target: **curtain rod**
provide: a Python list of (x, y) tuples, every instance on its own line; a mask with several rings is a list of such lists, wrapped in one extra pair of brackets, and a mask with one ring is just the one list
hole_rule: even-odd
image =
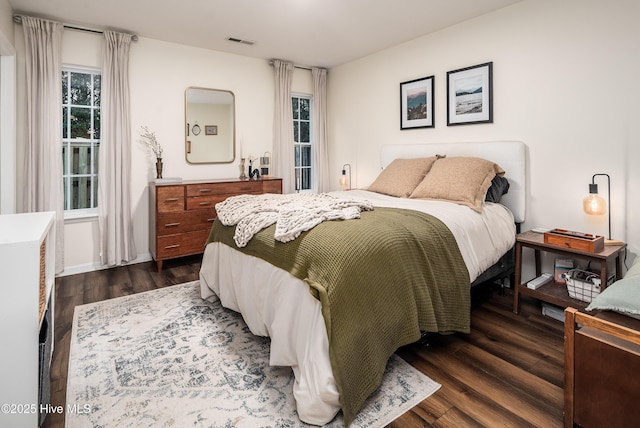
[[(102, 34), (105, 32), (102, 30), (87, 28), (80, 27), (67, 24), (63, 23), (63, 27), (66, 29), (89, 32), (93, 33)], [(13, 21), (18, 24), (22, 24), (22, 16), (17, 14), (13, 16)], [(132, 35), (132, 40), (134, 41), (138, 41), (138, 36), (136, 35)]]
[[(311, 71), (313, 67), (309, 66), (308, 66), (293, 64), (294, 68), (302, 69)], [(274, 60), (269, 60), (269, 65), (272, 65), (273, 67)]]

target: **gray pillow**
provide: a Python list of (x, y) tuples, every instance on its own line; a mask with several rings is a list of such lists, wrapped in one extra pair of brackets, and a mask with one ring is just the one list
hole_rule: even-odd
[(611, 310), (629, 316), (640, 319), (640, 257), (637, 257), (632, 266), (627, 273), (624, 278), (615, 282), (610, 286), (606, 288), (597, 296), (592, 301), (586, 309), (587, 311), (596, 310)]
[(508, 179), (500, 175), (496, 175), (492, 180), (491, 185), (487, 191), (485, 198), (485, 202), (490, 202), (499, 203), (503, 195), (507, 194), (510, 186)]

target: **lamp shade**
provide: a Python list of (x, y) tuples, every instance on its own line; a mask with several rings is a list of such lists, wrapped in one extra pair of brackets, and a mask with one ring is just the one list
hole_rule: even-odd
[[(615, 241), (611, 240), (611, 217), (610, 206), (607, 212), (607, 205), (611, 206), (611, 196), (610, 175), (601, 173), (592, 175), (592, 181), (589, 185), (589, 195), (583, 201), (583, 209), (586, 214), (591, 215), (601, 215), (608, 214), (608, 240), (605, 240), (605, 245), (618, 245), (619, 241)], [(607, 203), (602, 197), (598, 196), (598, 186), (595, 182), (596, 176), (602, 176), (607, 178)]]
[(265, 152), (263, 156), (261, 157), (260, 158), (260, 163), (262, 166), (266, 166), (270, 165), (271, 152)]
[(266, 151), (262, 157), (260, 157), (261, 175), (264, 177), (268, 177), (270, 174), (270, 165), (271, 153)]
[[(341, 175), (339, 181), (340, 185), (346, 189), (349, 190), (351, 185), (351, 165), (349, 164), (344, 164), (342, 170)], [(349, 171), (349, 175), (347, 177), (347, 167)]]
[(596, 194), (591, 194), (583, 200), (583, 208), (585, 213), (591, 215), (603, 215), (607, 213), (606, 201), (602, 198)]

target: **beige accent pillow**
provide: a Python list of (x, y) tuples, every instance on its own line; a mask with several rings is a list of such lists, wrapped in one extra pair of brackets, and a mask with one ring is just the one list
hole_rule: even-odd
[(409, 198), (421, 198), (448, 201), (468, 206), (481, 213), (483, 200), (495, 174), (503, 175), (504, 171), (499, 165), (484, 159), (472, 157), (449, 157), (438, 160), (422, 181), (411, 194)]
[(367, 190), (388, 195), (405, 198), (409, 197), (416, 187), (423, 179), (432, 167), (437, 158), (437, 156), (426, 158), (400, 159), (394, 160), (381, 172), (373, 183), (369, 186)]

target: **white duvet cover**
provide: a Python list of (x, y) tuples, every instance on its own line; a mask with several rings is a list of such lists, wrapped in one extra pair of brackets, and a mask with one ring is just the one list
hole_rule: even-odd
[[(278, 268), (258, 258), (244, 254), (223, 244), (210, 243), (205, 250), (200, 276), (202, 298), (207, 299), (217, 295), (224, 306), (241, 313), (250, 330), (257, 335), (271, 337), (270, 365), (279, 366), (292, 366), (296, 379), (293, 390), (300, 419), (309, 424), (322, 425), (331, 421), (340, 409), (339, 396), (330, 365), (328, 350), (328, 341), (320, 304), (309, 292), (309, 287), (305, 282)], [(485, 270), (498, 261), (500, 257), (512, 247), (515, 241), (515, 226), (513, 216), (507, 208), (499, 204), (485, 203), (482, 212), (478, 213), (465, 206), (444, 202), (398, 198), (361, 190), (353, 190), (346, 192), (331, 192), (334, 196), (352, 199), (359, 198), (371, 201), (374, 206), (406, 208), (425, 212), (435, 216), (445, 223), (454, 235), (469, 273), (471, 283)]]

